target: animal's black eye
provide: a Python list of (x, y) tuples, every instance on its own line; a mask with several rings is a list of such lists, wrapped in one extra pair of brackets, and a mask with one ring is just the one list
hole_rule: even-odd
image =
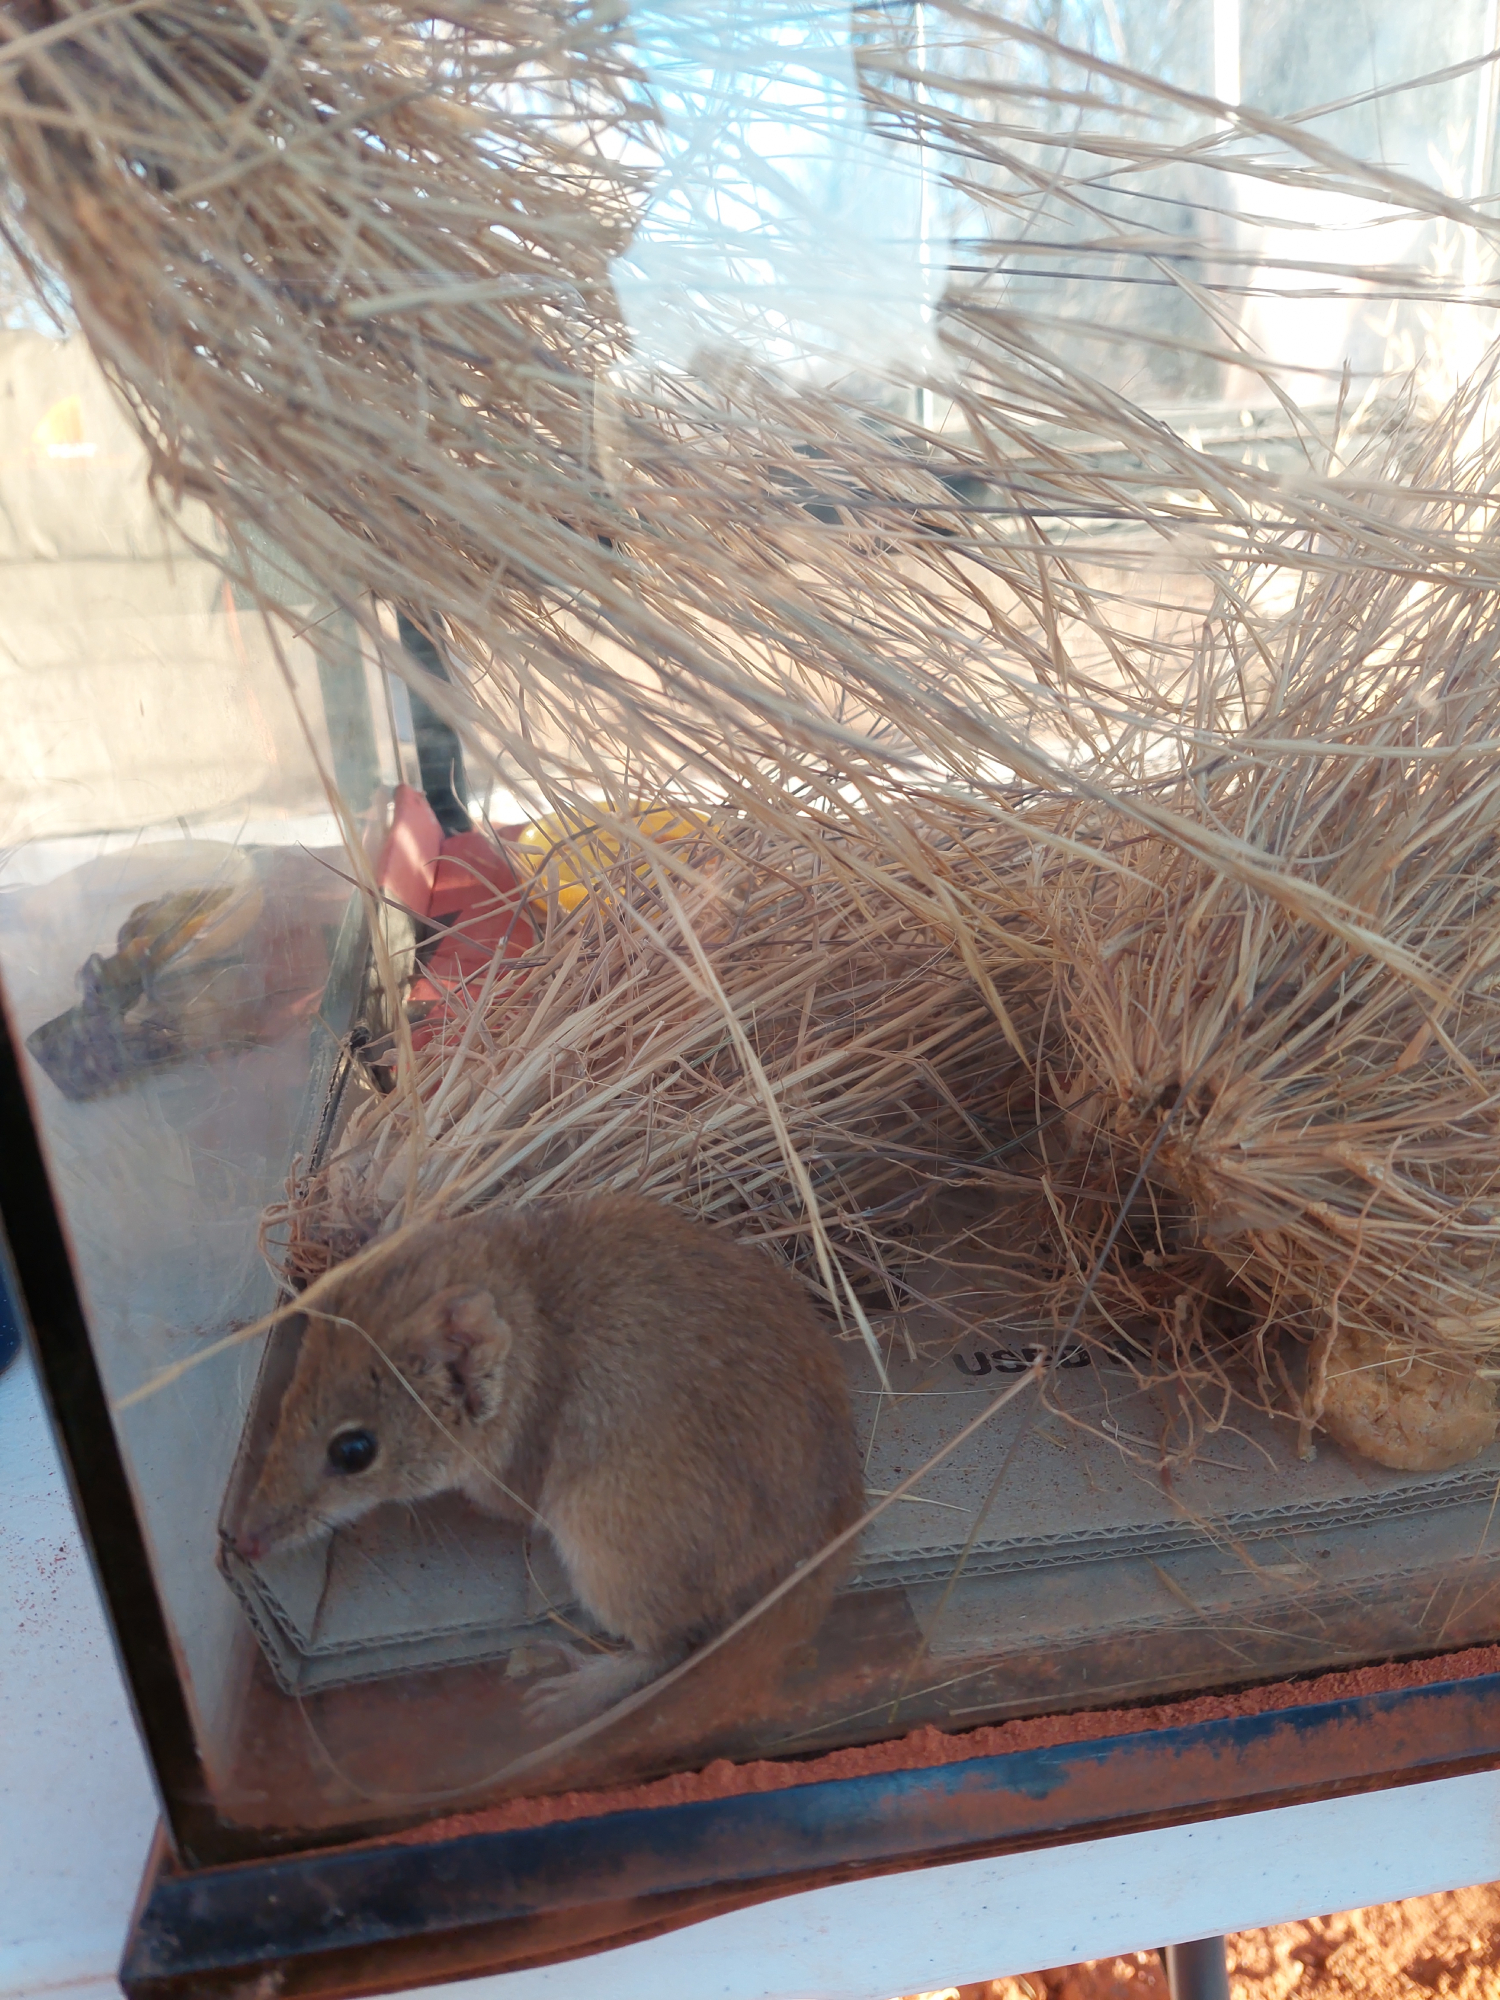
[(358, 1428), (340, 1432), (329, 1443), (327, 1455), (329, 1465), (334, 1472), (344, 1475), (358, 1474), (368, 1469), (377, 1456), (378, 1442), (374, 1434), (366, 1429)]

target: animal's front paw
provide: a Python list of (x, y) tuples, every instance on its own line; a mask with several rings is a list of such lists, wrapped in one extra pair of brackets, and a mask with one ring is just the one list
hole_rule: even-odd
[(655, 1663), (634, 1652), (593, 1656), (569, 1671), (546, 1678), (527, 1691), (522, 1700), (523, 1715), (528, 1724), (551, 1735), (560, 1734), (602, 1713), (651, 1679), (656, 1669)]
[(527, 1725), (550, 1736), (560, 1734), (586, 1719), (591, 1711), (582, 1697), (585, 1691), (578, 1685), (584, 1676), (584, 1669), (575, 1668), (569, 1671), (549, 1676), (527, 1690), (522, 1699), (522, 1714)]
[(512, 1648), (506, 1659), (505, 1677), (510, 1680), (531, 1678), (535, 1674), (574, 1671), (584, 1666), (593, 1655), (584, 1653), (562, 1640), (542, 1640), (522, 1643)]

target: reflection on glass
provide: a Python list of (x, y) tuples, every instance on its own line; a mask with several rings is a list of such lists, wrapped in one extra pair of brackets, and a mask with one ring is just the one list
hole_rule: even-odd
[[(145, 488), (143, 453), (79, 341), (22, 333), (0, 336), (8, 428), (0, 444), (4, 578), (0, 609), (8, 752), (0, 785), (0, 965), (12, 1028), (32, 1055), (34, 1102), (77, 1261), (107, 1391), (119, 1398), (230, 1326), (265, 1312), (276, 1292), (257, 1248), (261, 1210), (281, 1192), (295, 1147), (304, 1146), (341, 1000), (328, 983), (361, 931), (350, 863), (320, 767), (337, 766), (348, 808), (375, 841), (389, 796), (359, 648), (317, 663), (307, 647), (279, 648), (217, 570), (156, 513)], [(255, 1369), (255, 1346), (183, 1376), (180, 1387), (120, 1417), (129, 1470), (197, 1712), (209, 1744), (226, 1724), (243, 1637), (216, 1568), (211, 1531)], [(211, 523), (191, 514), (182, 526), (200, 542), (211, 539)]]
[[(344, 1350), (348, 1383), (307, 1387), (324, 1272), (446, 1199), (465, 1214), (590, 1186), (655, 1195), (718, 1186), (723, 1214), (756, 1220), (824, 1302), (869, 1523), (842, 1554), (826, 1617), (776, 1654), (752, 1700), (716, 1722), (716, 1753), (770, 1755), (1265, 1677), (1493, 1637), (1500, 1594), (1488, 1535), (1500, 1446), (1416, 1475), (1305, 1446), (1294, 1416), (1251, 1407), (1211, 1434), (1147, 1349), (1143, 1313), (1064, 1332), (1044, 1385), (1029, 1373), (1048, 1329), (1018, 1252), (1035, 1216), (973, 1188), (1001, 1158), (1050, 1193), (1095, 1129), (1065, 1078), (1048, 1077), (1051, 1111), (984, 1092), (993, 1014), (851, 890), (835, 978), (778, 1014), (780, 954), (831, 945), (809, 925), (786, 822), (780, 851), (728, 792), (656, 786), (600, 748), (575, 797), (496, 827), (472, 794), (482, 763), (443, 718), (442, 606), (349, 608), (268, 545), (252, 553), (255, 581), (291, 615), (274, 628), (213, 557), (218, 526), (190, 507), (169, 522), (149, 504), (142, 451), (80, 345), (17, 332), (0, 344), (0, 652), (7, 752), (0, 774), (0, 973), (219, 1811), (266, 1834), (375, 1825), (529, 1788), (653, 1773), (704, 1755), (705, 1662), (620, 1732), (551, 1749), (580, 1660), (624, 1689), (640, 1663), (538, 1463), (501, 1508), (468, 1479), (466, 1449), (286, 1535), (266, 1494), (303, 1401), (314, 1405), (317, 1479), (390, 1472), (394, 1407), (413, 1463), (437, 1411), (462, 1445), (518, 1349), (502, 1300), (472, 1273), (373, 1286)], [(1042, 664), (1054, 607), (1016, 609), (972, 521), (1050, 522), (1057, 568), (1121, 565), (1115, 620), (1066, 637), (1104, 703), (1124, 700), (1115, 643), (1132, 622), (1184, 658), (1218, 610), (1222, 577), (1126, 518), (1070, 517), (1066, 484), (1006, 488), (975, 471), (919, 481), (935, 442), (969, 437), (963, 395), (989, 326), (1025, 322), (1036, 371), (1067, 364), (1107, 418), (1114, 396), (1170, 416), (1193, 445), (1276, 470), (1311, 453), (1329, 412), (1386, 394), (1402, 358), (1457, 375), (1473, 355), (1480, 265), (1398, 197), (1412, 179), (1473, 195), (1489, 185), (1494, 66), (1464, 69), (1492, 15), (1475, 0), (1431, 22), (1377, 6), (1358, 42), (1315, 11), (1214, 0), (1110, 0), (1062, 8), (1063, 51), (1018, 7), (1007, 36), (928, 4), (834, 12), (697, 0), (633, 11), (639, 85), (662, 115), (660, 165), (612, 271), (633, 344), (619, 377), (749, 360), (794, 389), (840, 384), (837, 478), (794, 488), (815, 447), (787, 447), (786, 570), (815, 530), (864, 558), (897, 518), (944, 552), (912, 585), (964, 684), (998, 604)], [(784, 1215), (836, 1181), (841, 1144), (865, 1176), (839, 1271)], [(1192, 1250), (1162, 1213), (1124, 1245), (1141, 1292), (1193, 1302)], [(1390, 201), (1279, 179), (1306, 129), (1326, 148), (1381, 160)], [(543, 1306), (574, 1295), (596, 1244), (562, 1211)], [(956, 777), (928, 763), (946, 865), (966, 853)], [(878, 1046), (870, 1022), (876, 975), (911, 999), (900, 1037)], [(980, 1080), (958, 1108), (923, 1065), (963, 1045)], [(596, 1418), (588, 1469), (611, 1465), (632, 1382)], [(731, 1020), (702, 1006), (704, 938), (736, 986)], [(751, 1405), (785, 1445), (800, 1406), (777, 1380)], [(642, 1391), (661, 1488), (683, 1434)], [(716, 1559), (705, 1480), (670, 1513)], [(889, 481), (862, 517), (857, 447), (875, 440)], [(426, 702), (386, 683), (395, 645), (431, 674)], [(1044, 466), (1050, 442), (1010, 376), (1027, 464)], [(796, 1179), (768, 1115), (748, 1144), (750, 1077), (797, 1146)], [(618, 519), (587, 545), (630, 562), (627, 464)], [(637, 1004), (613, 1047), (590, 1026), (627, 989)], [(431, 1351), (395, 1362), (394, 1334), (421, 1310)], [(722, 1369), (753, 1399), (754, 1358), (727, 1346)], [(1265, 1353), (1290, 1381), (1306, 1352), (1271, 1335)], [(789, 1486), (768, 1481), (756, 1504), (782, 1526)], [(670, 1043), (649, 1093), (631, 1062)], [(994, 142), (957, 145), (955, 104)], [(852, 1477), (819, 1531), (855, 1514)], [(634, 1649), (675, 1675), (683, 1648)], [(1151, 601), (1176, 562), (1181, 604)], [(837, 1069), (869, 1030), (868, 1070)]]

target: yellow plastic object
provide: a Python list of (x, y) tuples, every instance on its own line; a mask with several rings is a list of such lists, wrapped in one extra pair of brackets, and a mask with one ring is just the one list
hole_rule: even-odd
[[(561, 911), (571, 911), (584, 901), (597, 874), (620, 859), (622, 842), (613, 830), (555, 814), (545, 816), (527, 826), (518, 837), (519, 858), (538, 885), (529, 899), (543, 909), (554, 892)], [(701, 832), (707, 820), (684, 809), (662, 806), (633, 811), (631, 817), (644, 833), (659, 843), (689, 839)], [(648, 865), (642, 862), (634, 872), (644, 876)]]
[(33, 431), (31, 443), (36, 451), (52, 458), (85, 457), (94, 455), (96, 446), (86, 439), (81, 400), (77, 394), (70, 394), (53, 403)]

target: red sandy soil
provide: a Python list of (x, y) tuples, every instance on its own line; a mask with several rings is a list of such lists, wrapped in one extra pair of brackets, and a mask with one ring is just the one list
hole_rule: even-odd
[[(877, 1773), (939, 1765), (1022, 1750), (1199, 1723), (1229, 1715), (1261, 1714), (1300, 1704), (1324, 1702), (1500, 1672), (1500, 1647), (1490, 1646), (1420, 1660), (1331, 1673), (1307, 1680), (1258, 1686), (1129, 1710), (1096, 1710), (1018, 1720), (950, 1735), (928, 1725), (900, 1738), (795, 1761), (714, 1762), (702, 1769), (635, 1786), (534, 1796), (429, 1823), (384, 1838), (400, 1845), (469, 1834), (537, 1826), (616, 1811), (688, 1803)], [(1152, 2000), (1143, 1989), (1138, 2000)]]
[[(1429, 1994), (1448, 2000), (1500, 2000), (1500, 1885), (1487, 1885), (1233, 1935), (1227, 1941), (1232, 2000), (1372, 2000), (1422, 2000)], [(1144, 1952), (916, 1996), (907, 2000), (1167, 2000), (1167, 1983), (1159, 1956)]]

